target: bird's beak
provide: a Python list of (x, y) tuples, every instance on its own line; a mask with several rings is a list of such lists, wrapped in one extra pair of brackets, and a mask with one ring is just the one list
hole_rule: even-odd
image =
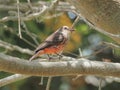
[(71, 32), (75, 31), (75, 29), (71, 28), (70, 29)]

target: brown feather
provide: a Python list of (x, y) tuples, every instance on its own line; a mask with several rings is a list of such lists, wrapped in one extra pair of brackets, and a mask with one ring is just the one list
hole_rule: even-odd
[(59, 29), (54, 33), (49, 36), (43, 43), (41, 43), (35, 51), (35, 54), (39, 52), (39, 51), (49, 47), (53, 45), (55, 46), (59, 44), (64, 40), (64, 36), (62, 34), (60, 30), (62, 28)]

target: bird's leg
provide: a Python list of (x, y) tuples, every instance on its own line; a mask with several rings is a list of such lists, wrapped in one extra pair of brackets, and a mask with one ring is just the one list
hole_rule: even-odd
[(52, 58), (52, 56), (51, 58), (49, 54), (47, 54), (48, 58), (48, 60), (51, 60)]
[(61, 54), (56, 54), (59, 56), (59, 60), (64, 56)]

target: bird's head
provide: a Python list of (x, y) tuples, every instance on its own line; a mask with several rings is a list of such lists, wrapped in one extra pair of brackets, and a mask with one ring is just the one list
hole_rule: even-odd
[(61, 32), (65, 37), (69, 37), (71, 35), (69, 34), (76, 30), (72, 29), (74, 28), (70, 28), (67, 26), (63, 26), (58, 30), (60, 30), (60, 34)]
[(67, 27), (69, 26), (63, 26), (62, 29), (62, 31), (69, 32), (76, 31), (72, 28)]

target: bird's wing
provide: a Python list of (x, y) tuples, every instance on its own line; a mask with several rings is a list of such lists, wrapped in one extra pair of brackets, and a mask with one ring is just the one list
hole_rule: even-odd
[(62, 42), (64, 41), (64, 37), (62, 33), (58, 32), (56, 32), (54, 33), (47, 38), (44, 42), (39, 45), (41, 46), (37, 46), (39, 47), (35, 50), (35, 53), (39, 52), (39, 51), (49, 47), (53, 45), (56, 46)]

